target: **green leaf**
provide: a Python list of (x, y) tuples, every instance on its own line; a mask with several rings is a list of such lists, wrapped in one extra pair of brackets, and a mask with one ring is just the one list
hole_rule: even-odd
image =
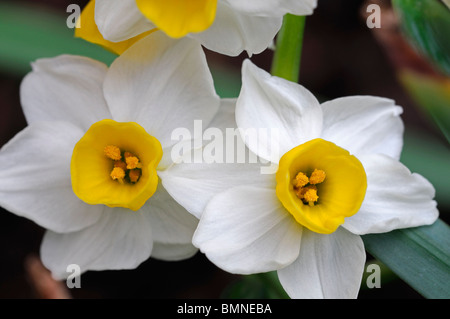
[(400, 18), (401, 25), (404, 32), (408, 39), (415, 48), (424, 55), (443, 73), (450, 77), (450, 39), (449, 35), (450, 25), (450, 10), (442, 1), (436, 0), (392, 0), (392, 4), (396, 12)]
[(0, 44), (0, 68), (13, 74), (22, 75), (31, 70), (30, 63), (38, 58), (49, 57), (53, 57), (62, 54), (70, 54), (87, 56), (103, 62), (109, 65), (117, 56), (98, 46), (78, 38), (74, 38), (74, 30), (67, 27), (66, 20), (69, 14), (43, 10), (42, 6), (35, 7), (31, 4), (23, 5), (16, 4), (12, 2), (0, 3)]
[(228, 299), (289, 299), (289, 297), (279, 282), (277, 271), (272, 272), (242, 276), (237, 280), (229, 285), (222, 293), (221, 298)]
[(436, 198), (438, 205), (442, 210), (450, 208), (450, 198), (448, 195), (450, 188), (450, 172), (449, 168), (450, 158), (450, 150), (447, 144), (423, 132), (414, 131), (412, 128), (406, 127), (405, 131), (404, 142), (401, 158), (401, 162), (407, 166), (413, 172), (418, 173), (427, 178), (433, 185), (436, 191)]
[(398, 276), (426, 298), (435, 299), (450, 299), (450, 230), (449, 226), (439, 219), (432, 225), (406, 229), (397, 230), (383, 234), (372, 234), (362, 236), (367, 251), (397, 274)]

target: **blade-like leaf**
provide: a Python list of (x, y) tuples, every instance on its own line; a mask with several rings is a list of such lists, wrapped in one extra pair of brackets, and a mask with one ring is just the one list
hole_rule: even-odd
[(450, 38), (448, 34), (450, 27), (450, 10), (442, 1), (436, 0), (393, 0), (392, 4), (401, 21), (402, 28), (408, 38), (415, 48), (433, 62), (439, 70), (450, 77)]
[(62, 54), (71, 54), (87, 56), (109, 64), (115, 59), (115, 55), (98, 46), (74, 37), (74, 30), (69, 28), (66, 23), (69, 13), (65, 17), (64, 12), (59, 13), (43, 10), (42, 6), (34, 8), (30, 3), (27, 6), (15, 4), (12, 2), (0, 3), (0, 44), (0, 69), (19, 75), (24, 74), (31, 70), (30, 63), (39, 58), (56, 56)]
[(440, 208), (447, 209), (450, 207), (450, 197), (447, 195), (450, 188), (450, 171), (449, 167), (450, 159), (450, 150), (447, 143), (438, 140), (423, 132), (415, 131), (411, 128), (407, 127), (405, 131), (404, 144), (401, 157), (401, 162), (407, 166), (413, 172), (418, 173), (427, 178), (433, 185), (436, 190), (436, 199)]
[(380, 260), (393, 271), (402, 279), (426, 298), (437, 299), (450, 299), (450, 227), (440, 219), (432, 225), (414, 228), (397, 230), (383, 234), (372, 234), (362, 236), (367, 250), (375, 257)]

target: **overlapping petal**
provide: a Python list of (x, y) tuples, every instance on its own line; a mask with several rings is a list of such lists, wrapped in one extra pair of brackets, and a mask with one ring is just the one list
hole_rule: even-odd
[(188, 244), (192, 242), (192, 237), (196, 228), (199, 220), (193, 216), (184, 208), (177, 203), (167, 192), (163, 186), (159, 183), (156, 193), (151, 197), (140, 211), (147, 218), (153, 229), (153, 239), (158, 242), (168, 244)]
[(150, 257), (153, 243), (151, 226), (142, 213), (137, 213), (121, 208), (110, 208), (102, 205), (104, 211), (99, 221), (91, 226), (79, 231), (66, 233), (57, 233), (47, 230), (41, 246), (41, 257), (45, 266), (52, 270), (52, 275), (59, 280), (65, 278), (70, 274), (66, 271), (68, 265), (75, 264), (79, 266), (82, 272), (90, 270), (123, 269), (133, 269)]
[(136, 0), (95, 0), (95, 21), (99, 30), (105, 39), (112, 42), (120, 42), (134, 37), (142, 33), (155, 28), (153, 24), (143, 15), (136, 5)]
[(199, 250), (192, 245), (192, 237), (199, 220), (189, 213), (185, 208), (181, 206), (168, 194), (163, 185), (159, 184), (156, 192), (142, 208), (140, 211), (147, 220), (152, 229), (153, 246), (152, 257), (163, 260), (170, 261), (182, 260), (192, 256)]
[(106, 40), (116, 42), (127, 40), (154, 28), (157, 26), (169, 36), (177, 38), (184, 36), (195, 38), (204, 46), (209, 49), (226, 55), (235, 56), (246, 50), (250, 56), (261, 52), (270, 46), (281, 25), (284, 14), (289, 13), (297, 15), (310, 15), (317, 4), (317, 0), (304, 0), (298, 1), (290, 0), (252, 1), (223, 0), (204, 2), (206, 1), (197, 1), (183, 9), (184, 2), (172, 1), (163, 4), (156, 1), (142, 1), (130, 0), (118, 1), (96, 0), (95, 21), (100, 31)]
[(32, 64), (33, 70), (24, 79), (21, 85), (20, 96), (24, 113), (29, 124), (39, 121), (66, 121), (74, 124), (86, 131), (94, 122), (111, 117), (108, 107), (104, 98), (102, 86), (107, 70), (107, 66), (100, 62), (85, 57), (64, 55), (54, 58), (48, 58), (40, 59)]
[(194, 236), (193, 243), (214, 263), (228, 272), (244, 274), (263, 272), (279, 269), (292, 263), (298, 255), (300, 247), (302, 228), (282, 206), (278, 200), (273, 189), (251, 186), (239, 186), (220, 193), (211, 200), (206, 207)]
[(413, 227), (432, 224), (438, 217), (437, 203), (433, 200), (435, 193), (434, 187), (423, 177), (416, 173), (411, 173), (408, 168), (396, 160), (384, 155), (373, 154), (361, 157), (360, 159), (366, 171), (368, 182), (368, 186), (366, 195), (360, 211), (355, 215), (347, 219), (344, 225), (345, 228), (356, 234), (363, 234), (388, 232), (394, 229)]
[(79, 230), (96, 223), (102, 213), (101, 207), (87, 205), (75, 196), (72, 190), (70, 175), (70, 159), (73, 147), (83, 133), (80, 129), (69, 123), (68, 122), (40, 122), (32, 124), (19, 133), (1, 149), (0, 164), (0, 205), (15, 214), (28, 218), (43, 227), (58, 232), (66, 232)]
[(344, 229), (340, 228), (334, 233), (327, 235), (320, 235), (305, 229), (303, 231), (299, 256), (292, 264), (278, 271), (280, 281), (284, 288), (291, 298), (314, 299), (323, 299), (321, 298), (333, 299), (356, 298), (358, 294), (366, 258), (363, 242), (360, 236), (352, 234)]
[(275, 36), (281, 27), (282, 21), (282, 16), (258, 16), (236, 10), (227, 4), (219, 1), (218, 8), (215, 20), (211, 27), (200, 33), (193, 33), (188, 36), (198, 40), (207, 49), (227, 55), (232, 56), (236, 56), (247, 50), (248, 55), (260, 53), (269, 47), (272, 43)]
[[(203, 148), (187, 153), (176, 165), (172, 165), (165, 170), (159, 172), (163, 185), (174, 198), (194, 215), (199, 218), (209, 200), (217, 193), (239, 185), (262, 185), (274, 183), (263, 174), (263, 169), (267, 164), (258, 159), (256, 155), (249, 152), (241, 138), (240, 133), (236, 128), (235, 115), (235, 99), (222, 99), (221, 107), (208, 128), (204, 132), (205, 139)], [(195, 162), (195, 152), (200, 152), (200, 161)], [(209, 158), (213, 152), (215, 158)]]
[(403, 144), (403, 136), (404, 126), (400, 116), (402, 112), (402, 108), (395, 105), (394, 101), (389, 99), (371, 96), (353, 96), (335, 99), (322, 104), (324, 122), (323, 127), (322, 138), (333, 142), (354, 154), (371, 154), (378, 153), (390, 156), (398, 160), (400, 156)]
[(236, 107), (236, 120), (238, 127), (245, 131), (245, 141), (250, 150), (259, 156), (277, 164), (282, 155), (291, 149), (307, 141), (320, 136), (322, 129), (322, 112), (319, 102), (307, 89), (295, 83), (273, 76), (246, 60), (243, 65), (243, 83)]
[(173, 40), (156, 31), (138, 42), (113, 62), (106, 76), (104, 84), (104, 94), (114, 119), (118, 121), (134, 121), (143, 126), (149, 133), (160, 141), (163, 148), (169, 147), (175, 143), (172, 139), (172, 132), (177, 128), (182, 127), (194, 132), (194, 120), (202, 120), (204, 127), (208, 125), (219, 108), (219, 99), (215, 91), (212, 78), (204, 54), (197, 42), (189, 39)]

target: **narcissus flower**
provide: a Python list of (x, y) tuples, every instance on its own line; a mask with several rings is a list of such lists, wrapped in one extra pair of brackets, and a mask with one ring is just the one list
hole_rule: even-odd
[(162, 34), (153, 34), (138, 42), (108, 67), (102, 63), (83, 57), (65, 55), (54, 58), (37, 60), (33, 65), (33, 71), (25, 77), (21, 87), (21, 99), (28, 126), (0, 150), (0, 205), (13, 213), (30, 219), (47, 229), (41, 248), (42, 260), (58, 279), (67, 276), (66, 269), (69, 264), (78, 264), (82, 271), (93, 270), (135, 268), (150, 256), (165, 260), (180, 260), (191, 256), (198, 250), (190, 243), (198, 221), (172, 198), (161, 184), (160, 172), (173, 164), (169, 153), (174, 143), (170, 135), (176, 127), (192, 128), (196, 119), (209, 124), (220, 104), (201, 46), (188, 38), (178, 41), (171, 39)]
[[(292, 298), (355, 298), (358, 293), (366, 259), (365, 250), (360, 235), (434, 223), (438, 216), (433, 187), (424, 177), (409, 171), (399, 160), (403, 141), (403, 125), (399, 116), (403, 110), (390, 99), (368, 96), (356, 96), (340, 98), (320, 104), (310, 92), (300, 85), (270, 75), (247, 60), (243, 66), (243, 85), (236, 107), (236, 124), (245, 134), (243, 138), (249, 150), (277, 166), (276, 174), (262, 174), (254, 169), (248, 169), (249, 164), (220, 169), (203, 164), (203, 183), (196, 173), (201, 168), (184, 165), (165, 172), (167, 190), (175, 195), (180, 191), (170, 173), (184, 177), (184, 185), (194, 184), (208, 195), (202, 200), (198, 195), (194, 204), (184, 197), (186, 205), (191, 211), (203, 211), (193, 242), (216, 265), (231, 273), (250, 274), (277, 270), (282, 285)], [(276, 143), (271, 144), (264, 129), (270, 128)], [(222, 182), (221, 176), (226, 176), (226, 182)]]
[(120, 54), (135, 40), (144, 36), (153, 30), (159, 29), (171, 37), (176, 38), (187, 36), (196, 39), (208, 49), (224, 54), (234, 56), (238, 55), (245, 50), (250, 54), (262, 52), (269, 46), (281, 26), (283, 16), (287, 13), (298, 15), (310, 15), (317, 4), (317, 0), (223, 0), (193, 0), (189, 1), (181, 0), (91, 0), (83, 11), (81, 18), (81, 28), (76, 30), (76, 35), (89, 41), (103, 45)]

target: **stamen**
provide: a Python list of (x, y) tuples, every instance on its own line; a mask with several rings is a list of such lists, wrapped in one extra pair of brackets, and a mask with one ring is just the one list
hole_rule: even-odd
[[(317, 195), (317, 187), (313, 185), (310, 185), (303, 188), (298, 189), (296, 193), (299, 199), (305, 199), (305, 195), (309, 190), (313, 190)], [(312, 194), (311, 192), (308, 194)], [(309, 201), (308, 199), (307, 201)]]
[(129, 156), (125, 158), (127, 166), (127, 169), (131, 169), (140, 168), (143, 166), (140, 163), (138, 158), (134, 156)]
[(314, 184), (313, 185), (321, 183), (325, 180), (326, 175), (324, 171), (322, 170), (315, 169), (312, 173), (309, 180), (310, 184)]
[(319, 197), (317, 194), (317, 189), (312, 187), (308, 187), (303, 196), (303, 199), (311, 206), (315, 205), (314, 204), (315, 201), (316, 203)]
[(300, 188), (304, 186), (309, 183), (309, 179), (308, 178), (304, 173), (300, 172), (296, 175), (295, 182), (296, 182), (295, 185), (296, 187)]
[(313, 206), (317, 202), (319, 197), (318, 194), (318, 188), (314, 185), (324, 182), (326, 175), (324, 171), (315, 168), (308, 179), (307, 175), (302, 172), (298, 172), (295, 178), (292, 183), (293, 183), (295, 192), (298, 198), (302, 200), (304, 204), (309, 204), (307, 205)]
[(122, 160), (122, 151), (117, 147), (113, 145), (108, 145), (104, 150), (107, 157), (114, 160), (113, 165), (113, 169), (110, 174), (111, 178), (118, 181), (122, 184), (125, 182), (132, 183), (137, 183), (142, 173), (141, 171), (142, 165), (140, 162), (139, 158), (132, 153), (127, 151), (123, 152), (123, 156), (124, 160)]
[(120, 149), (116, 146), (112, 145), (109, 145), (104, 148), (104, 154), (109, 158), (116, 161), (121, 159), (121, 153)]
[(134, 169), (129, 171), (129, 176), (130, 182), (135, 183), (138, 181), (141, 175), (141, 170), (137, 169)]
[(114, 167), (110, 175), (113, 180), (117, 180), (122, 183), (123, 183), (123, 179), (125, 178), (125, 172), (122, 168), (118, 167)]

